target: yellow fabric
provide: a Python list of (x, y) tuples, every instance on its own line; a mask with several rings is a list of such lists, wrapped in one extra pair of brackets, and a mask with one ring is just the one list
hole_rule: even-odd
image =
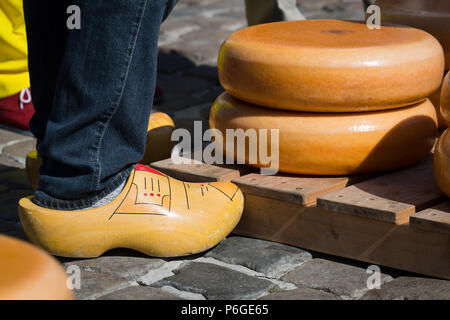
[(27, 48), (26, 31), (24, 19), (22, 0), (1, 0), (0, 3), (0, 99), (9, 96), (18, 92), (22, 89), (30, 86), (27, 62)]

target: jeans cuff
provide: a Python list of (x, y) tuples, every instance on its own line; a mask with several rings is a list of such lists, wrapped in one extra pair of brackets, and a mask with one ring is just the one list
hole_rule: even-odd
[(36, 191), (32, 200), (36, 205), (50, 209), (57, 210), (69, 211), (80, 210), (88, 208), (92, 206), (97, 202), (105, 197), (112, 192), (117, 188), (125, 181), (129, 178), (131, 171), (135, 168), (135, 164), (117, 174), (107, 185), (101, 192), (87, 197), (82, 199), (72, 200), (64, 200), (55, 198), (41, 191)]

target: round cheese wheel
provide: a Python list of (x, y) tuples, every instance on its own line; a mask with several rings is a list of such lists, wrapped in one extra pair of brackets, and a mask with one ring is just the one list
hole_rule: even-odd
[(447, 125), (448, 126), (450, 126), (450, 73), (449, 71), (444, 79), (442, 86), (440, 101), (440, 108), (441, 114)]
[(435, 148), (434, 153), (434, 173), (436, 181), (439, 187), (443, 193), (450, 197), (450, 133), (448, 128), (441, 136)]
[[(272, 140), (271, 129), (279, 129), (279, 171), (289, 173), (317, 175), (347, 175), (383, 171), (396, 169), (416, 163), (430, 152), (437, 132), (437, 121), (435, 109), (428, 99), (412, 106), (392, 110), (358, 113), (318, 113), (272, 110), (259, 107), (237, 100), (225, 92), (215, 101), (210, 114), (210, 127), (219, 130), (224, 138), (215, 138), (216, 148), (220, 150), (230, 159), (233, 152), (235, 160), (257, 167), (270, 167), (265, 158), (260, 159), (260, 154), (270, 154), (276, 139)], [(257, 160), (251, 163), (249, 142), (236, 146), (227, 142), (226, 129), (243, 129), (244, 133), (249, 129), (255, 129), (259, 145), (261, 139), (267, 136), (268, 146), (262, 142), (263, 150), (258, 147)], [(238, 154), (238, 147), (244, 148), (245, 154)], [(261, 130), (267, 129), (267, 134)]]
[(444, 118), (441, 113), (440, 108), (440, 98), (441, 94), (442, 86), (427, 98), (431, 101), (435, 108), (438, 120), (438, 125), (439, 129), (445, 129), (448, 127)]
[(446, 70), (450, 70), (450, 2), (446, 0), (378, 0), (374, 4), (379, 6), (381, 10), (381, 18), (382, 24), (386, 23), (390, 23), (406, 25), (418, 28), (426, 31), (436, 37), (444, 48), (446, 61)]
[(421, 101), (439, 88), (444, 70), (444, 57), (442, 47), (434, 37), (419, 29), (395, 26), (384, 26), (379, 30), (369, 30), (365, 23), (333, 20), (306, 20), (271, 23), (244, 28), (230, 35), (220, 49), (218, 64), (219, 76), (221, 83), (228, 93), (239, 99), (255, 104), (271, 108), (318, 112), (348, 112), (382, 110), (408, 105)]
[(67, 286), (67, 274), (60, 264), (52, 257), (42, 250), (23, 241), (10, 237), (0, 235), (0, 300), (58, 299), (73, 299), (73, 293)]

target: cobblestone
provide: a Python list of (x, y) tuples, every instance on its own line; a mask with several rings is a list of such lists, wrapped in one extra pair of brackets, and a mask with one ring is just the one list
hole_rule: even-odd
[(8, 167), (3, 164), (0, 167), (0, 220), (4, 220), (18, 222), (17, 205), (18, 201), (23, 197), (31, 195), (32, 191), (30, 187), (24, 170)]
[(313, 258), (309, 252), (303, 250), (285, 245), (266, 241), (240, 237), (231, 237), (221, 242), (216, 248), (206, 254), (206, 257), (210, 257), (232, 264), (242, 265), (248, 268), (264, 274), (271, 278), (279, 278), (287, 271), (289, 271), (309, 260)]
[(399, 277), (394, 280), (383, 285), (380, 290), (374, 289), (369, 291), (360, 299), (364, 300), (450, 300), (450, 281), (429, 278), (409, 277)]
[(75, 298), (81, 300), (87, 300), (96, 299), (100, 297), (122, 289), (132, 285), (128, 280), (111, 274), (104, 273), (92, 272), (81, 269), (80, 278), (80, 288), (74, 288), (73, 293), (74, 291)]
[(120, 256), (103, 256), (95, 259), (78, 260), (65, 264), (68, 265), (75, 265), (86, 271), (109, 274), (129, 280), (135, 280), (146, 273), (150, 270), (160, 267), (165, 261), (161, 259), (155, 259), (144, 257)]
[(111, 293), (97, 298), (100, 300), (182, 300), (181, 298), (162, 289), (158, 288), (147, 287), (139, 286), (131, 286)]
[(3, 148), (2, 152), (2, 156), (4, 156), (18, 163), (20, 168), (25, 168), (25, 162), (26, 156), (27, 154), (35, 149), (35, 145), (36, 143), (34, 139), (30, 138), (29, 138), (25, 140)]
[(340, 300), (342, 299), (330, 293), (320, 290), (308, 288), (299, 288), (293, 290), (276, 292), (262, 297), (258, 300)]
[(249, 276), (239, 272), (223, 267), (209, 263), (195, 262), (185, 263), (181, 268), (174, 270), (175, 275), (164, 279), (154, 284), (154, 286), (172, 286), (180, 290), (202, 294), (208, 299), (249, 299), (256, 298), (263, 295), (271, 289), (277, 287), (273, 283), (267, 280)]
[(23, 168), (25, 167), (25, 158), (27, 153), (34, 149), (35, 139), (27, 135), (4, 129), (0, 127), (0, 166)]
[[(309, 261), (285, 275), (280, 279), (293, 283), (299, 287), (306, 287), (321, 290), (332, 293), (346, 299), (354, 299), (359, 298), (368, 290), (367, 285), (367, 281), (370, 275), (366, 272), (366, 268), (351, 265), (324, 259), (318, 258)], [(392, 280), (391, 276), (382, 273), (380, 277), (382, 283)]]

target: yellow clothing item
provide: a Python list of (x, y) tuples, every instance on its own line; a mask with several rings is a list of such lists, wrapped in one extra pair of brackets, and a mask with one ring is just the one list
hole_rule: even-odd
[(1, 0), (0, 3), (0, 99), (14, 94), (18, 92), (22, 89), (30, 86), (27, 62), (27, 43), (22, 0)]

